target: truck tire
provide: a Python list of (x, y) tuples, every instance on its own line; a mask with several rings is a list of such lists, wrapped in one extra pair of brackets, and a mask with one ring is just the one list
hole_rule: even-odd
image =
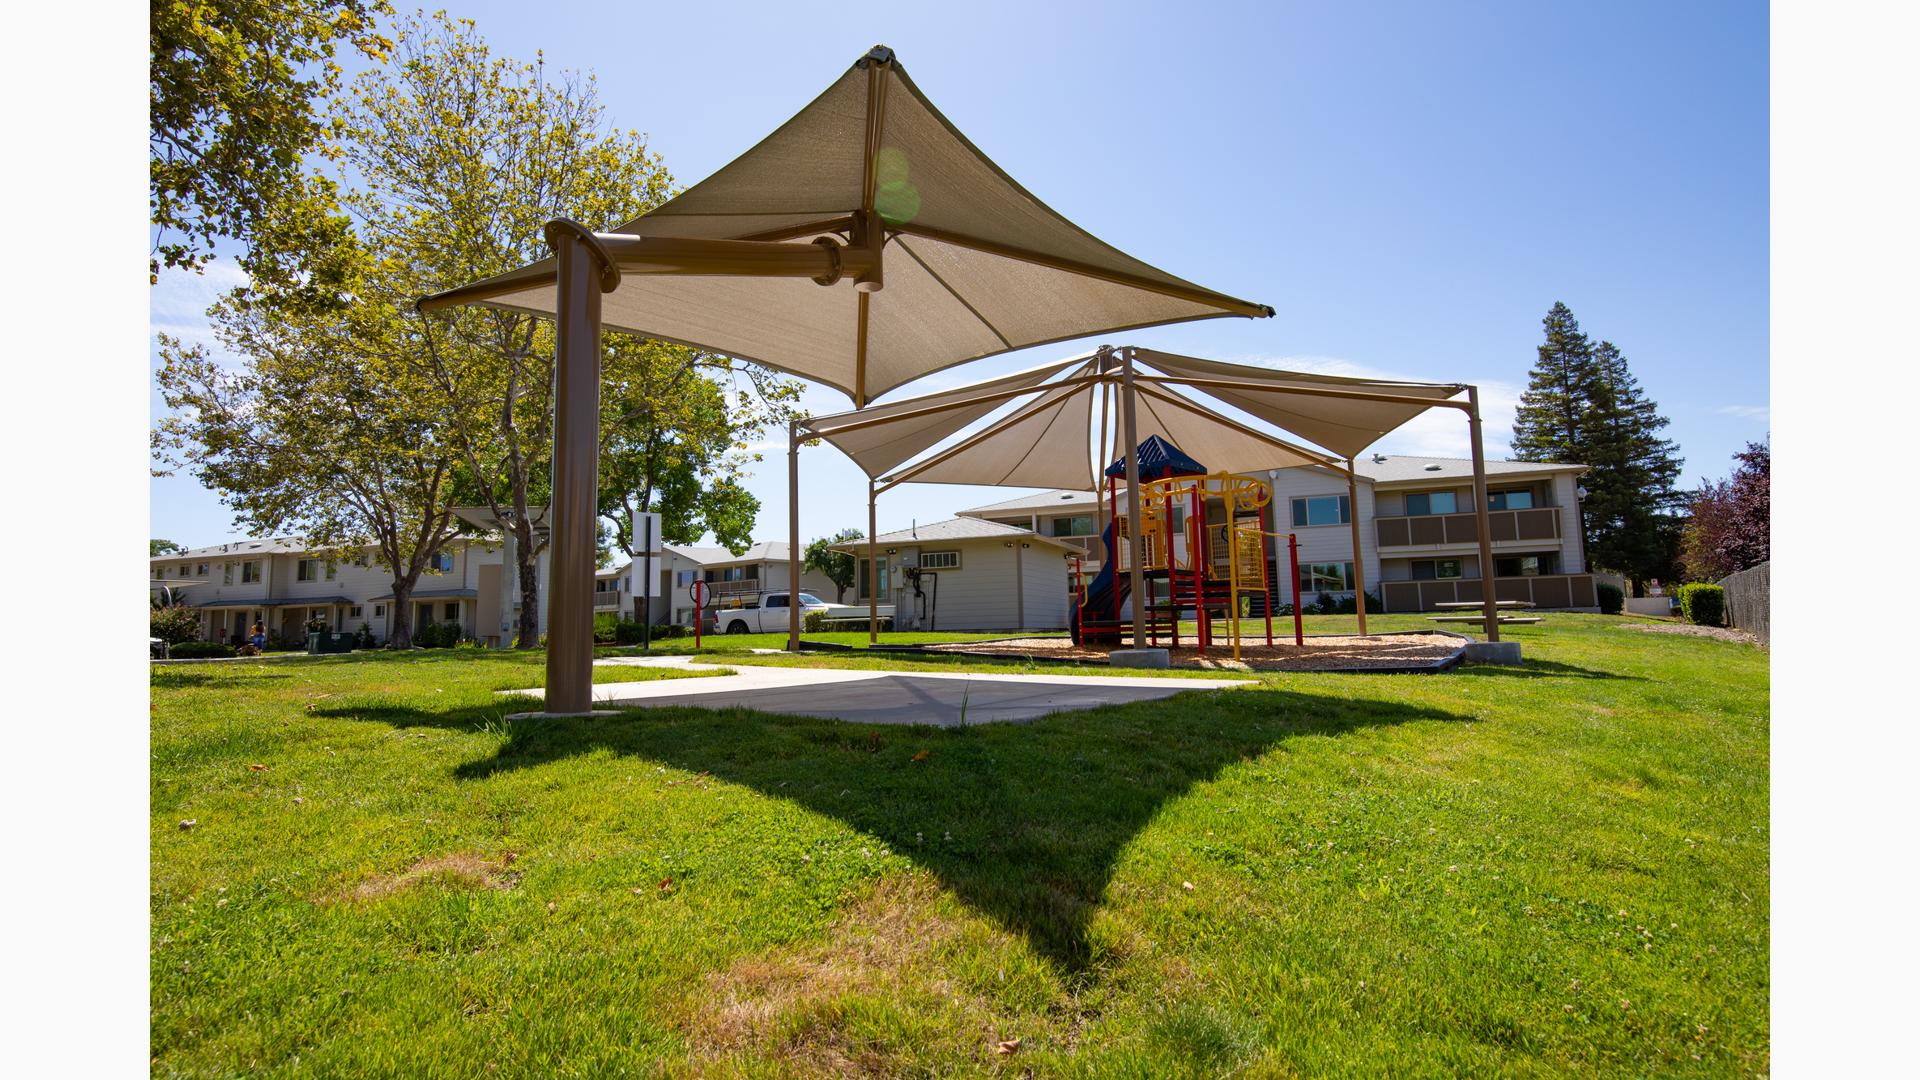
[(733, 620), (728, 627), (726, 633), (730, 635), (743, 635), (748, 633), (749, 629), (746, 623), (740, 620)]

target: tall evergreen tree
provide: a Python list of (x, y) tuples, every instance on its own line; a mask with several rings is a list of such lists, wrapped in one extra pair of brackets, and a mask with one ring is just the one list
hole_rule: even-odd
[(1623, 573), (1639, 592), (1647, 579), (1675, 577), (1681, 521), (1673, 512), (1684, 497), (1673, 488), (1682, 466), (1675, 443), (1659, 435), (1669, 422), (1646, 395), (1619, 348), (1606, 340), (1593, 345), (1565, 304), (1556, 302), (1543, 321), (1546, 338), (1516, 414), (1513, 447), (1518, 460), (1571, 462), (1589, 465), (1580, 514), (1588, 559), (1594, 565)]
[(1516, 460), (1542, 462), (1584, 462), (1590, 409), (1599, 381), (1592, 345), (1568, 306), (1557, 301), (1542, 320), (1545, 336), (1515, 416), (1512, 450)]
[(1683, 467), (1674, 442), (1659, 435), (1670, 423), (1646, 395), (1618, 348), (1604, 339), (1593, 351), (1597, 381), (1585, 462), (1595, 467), (1583, 480), (1589, 494), (1584, 501), (1589, 559), (1625, 574), (1637, 587), (1648, 578), (1672, 579), (1676, 568), (1680, 520), (1674, 513), (1684, 497), (1673, 486)]

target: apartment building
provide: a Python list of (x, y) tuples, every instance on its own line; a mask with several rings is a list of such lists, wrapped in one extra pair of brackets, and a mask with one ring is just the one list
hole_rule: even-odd
[[(246, 539), (151, 558), (150, 580), (174, 591), (201, 616), (201, 635), (205, 640), (231, 642), (244, 639), (247, 630), (256, 620), (290, 643), (305, 642), (309, 621), (324, 620), (334, 632), (347, 633), (367, 628), (378, 642), (389, 638), (395, 617), (391, 572), (380, 564), (371, 547), (350, 554), (312, 549), (295, 538)], [(490, 644), (499, 644), (503, 579), (502, 550), (496, 541), (463, 538), (448, 543), (411, 593), (412, 624), (457, 623), (464, 634)], [(546, 588), (541, 587), (541, 624), (544, 628)], [(538, 559), (544, 586), (546, 557)]]
[[(1471, 461), (1464, 459), (1375, 454), (1356, 463), (1356, 493), (1350, 499), (1345, 472), (1315, 466), (1273, 470), (1258, 476), (1272, 485), (1273, 499), (1264, 512), (1266, 529), (1298, 538), (1300, 581), (1287, 583), (1288, 554), (1284, 538), (1273, 543), (1271, 601), (1351, 596), (1354, 586), (1353, 519), (1360, 521), (1360, 564), (1367, 588), (1390, 611), (1427, 611), (1444, 602), (1479, 600), (1481, 577), (1476, 516), (1473, 512)], [(1586, 465), (1492, 461), (1486, 463), (1496, 599), (1528, 601), (1542, 608), (1596, 609), (1598, 600), (1583, 548), (1578, 481)], [(1092, 492), (1052, 491), (959, 511), (959, 515), (1027, 529), (1081, 549), (1089, 569), (1106, 557), (1099, 536), (1102, 519), (1099, 498)]]

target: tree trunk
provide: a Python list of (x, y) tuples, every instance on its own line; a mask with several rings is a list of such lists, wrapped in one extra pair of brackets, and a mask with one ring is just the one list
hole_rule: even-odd
[(846, 591), (849, 586), (835, 581), (836, 591), (836, 604), (844, 604)]
[(532, 548), (531, 541), (519, 545), (516, 553), (518, 557), (518, 573), (521, 598), (521, 610), (518, 618), (516, 648), (523, 649), (537, 648), (539, 644), (538, 621), (538, 598), (537, 553), (531, 556), (527, 554)]
[(410, 580), (396, 580), (393, 584), (393, 601), (394, 608), (391, 631), (386, 646), (391, 649), (408, 649), (412, 648), (411, 635), (411, 594), (414, 583)]

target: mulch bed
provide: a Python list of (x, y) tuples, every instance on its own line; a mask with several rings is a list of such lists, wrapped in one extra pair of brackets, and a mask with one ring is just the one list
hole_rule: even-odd
[[(1274, 644), (1242, 642), (1240, 663), (1233, 660), (1231, 642), (1216, 641), (1203, 658), (1189, 643), (1170, 651), (1171, 667), (1191, 669), (1275, 671), (1400, 671), (1426, 669), (1454, 658), (1465, 641), (1460, 637), (1435, 631), (1365, 636), (1308, 636), (1300, 647), (1276, 637)], [(927, 652), (954, 653), (979, 656), (1104, 662), (1113, 645), (1076, 645), (1067, 637), (1036, 637), (925, 646)]]
[(1753, 634), (1734, 628), (1714, 627), (1680, 623), (1649, 623), (1630, 622), (1620, 624), (1623, 629), (1645, 632), (1701, 637), (1765, 647)]

